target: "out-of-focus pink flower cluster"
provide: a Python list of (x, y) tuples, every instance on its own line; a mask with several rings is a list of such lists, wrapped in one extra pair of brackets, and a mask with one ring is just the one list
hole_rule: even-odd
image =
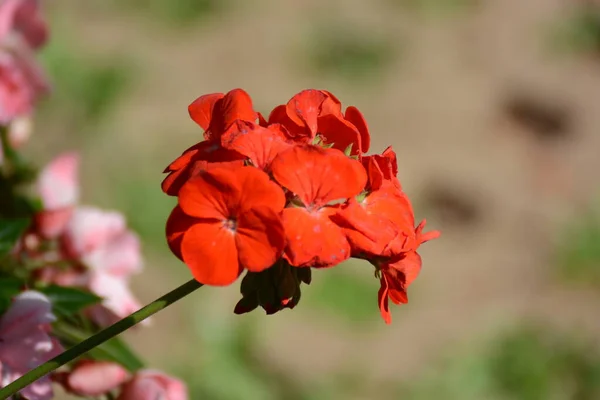
[(36, 101), (51, 88), (43, 70), (35, 59), (35, 52), (41, 48), (46, 42), (48, 37), (48, 31), (46, 23), (40, 13), (38, 0), (0, 0), (0, 124), (8, 127), (8, 139), (12, 147), (18, 147), (28, 139), (31, 129), (30, 117)]
[[(43, 292), (51, 285), (74, 288), (82, 292), (91, 292), (103, 300), (84, 309), (78, 316), (85, 319), (84, 324), (92, 334), (139, 309), (140, 304), (129, 289), (130, 278), (142, 269), (140, 242), (136, 234), (129, 230), (122, 214), (79, 204), (80, 193), (78, 176), (79, 156), (74, 153), (66, 153), (56, 158), (45, 167), (37, 178), (37, 191), (43, 207), (32, 216), (33, 223), (17, 241), (8, 261), (0, 271), (1, 282), (17, 281), (16, 295), (7, 309), (3, 302), (0, 318), (0, 388), (4, 387), (38, 366), (64, 351), (59, 328), (52, 323), (65, 324), (62, 314), (53, 313), (53, 300)], [(3, 137), (0, 143), (0, 177), (3, 181), (2, 204), (9, 203), (18, 191), (11, 187), (10, 173), (21, 167), (15, 152), (28, 138), (31, 132), (31, 117), (37, 100), (49, 91), (49, 83), (34, 55), (47, 41), (48, 29), (40, 11), (38, 0), (0, 0), (0, 132)], [(110, 395), (120, 400), (188, 400), (187, 390), (183, 382), (159, 372), (145, 369), (132, 373), (119, 364), (88, 358), (71, 367), (64, 368), (31, 384), (19, 392), (20, 397), (29, 400), (49, 400), (54, 396), (52, 382), (60, 383), (69, 393), (85, 397)], [(0, 209), (1, 223), (14, 223), (24, 216)], [(12, 226), (0, 226), (4, 230), (11, 232)], [(8, 301), (5, 292), (0, 300)], [(30, 286), (40, 290), (27, 290)]]
[(108, 362), (84, 361), (77, 364), (70, 374), (57, 374), (55, 379), (61, 382), (68, 392), (80, 396), (99, 396), (120, 388), (120, 393), (116, 400), (152, 400), (156, 399), (175, 400), (187, 400), (188, 396), (186, 386), (182, 381), (155, 370), (140, 370), (133, 376), (117, 363)]
[[(140, 251), (140, 243), (137, 235), (128, 229), (123, 215), (114, 211), (106, 211), (93, 207), (79, 205), (79, 189), (78, 178), (79, 156), (74, 153), (65, 153), (55, 159), (41, 171), (38, 181), (38, 190), (42, 200), (43, 210), (36, 215), (34, 231), (28, 235), (23, 244), (23, 249), (31, 259), (47, 262), (48, 265), (36, 271), (38, 279), (47, 283), (84, 288), (104, 299), (102, 304), (92, 307), (88, 313), (91, 319), (100, 326), (108, 326), (142, 307), (129, 289), (129, 282), (132, 275), (140, 272), (142, 268), (142, 259)], [(40, 251), (40, 244), (47, 240), (52, 240), (57, 243), (50, 251), (46, 249)]]

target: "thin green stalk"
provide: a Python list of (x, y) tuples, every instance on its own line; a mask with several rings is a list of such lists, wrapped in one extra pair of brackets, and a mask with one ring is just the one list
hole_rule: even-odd
[(0, 390), (0, 399), (3, 400), (7, 399), (29, 385), (60, 367), (78, 358), (99, 345), (116, 336), (154, 314), (193, 292), (202, 286), (202, 284), (192, 279), (137, 311), (78, 344), (45, 363), (34, 369)]

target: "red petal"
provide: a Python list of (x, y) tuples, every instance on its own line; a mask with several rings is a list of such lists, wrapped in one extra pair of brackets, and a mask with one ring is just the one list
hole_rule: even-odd
[(179, 192), (179, 205), (185, 214), (190, 216), (207, 219), (224, 220), (233, 216), (237, 211), (242, 193), (242, 189), (238, 180), (236, 179), (235, 174), (238, 169), (232, 169), (215, 167), (208, 170), (203, 171), (197, 176), (187, 181), (181, 188)]
[(307, 127), (310, 133), (311, 139), (317, 134), (317, 119), (319, 115), (321, 105), (327, 96), (319, 90), (309, 89), (296, 94), (286, 105), (286, 112), (289, 118), (296, 124), (300, 126)]
[(337, 210), (332, 207), (325, 207), (317, 211), (310, 212), (303, 208), (286, 208), (283, 212), (283, 218), (287, 243), (285, 251), (285, 257), (293, 266), (300, 267), (306, 266), (329, 267), (336, 265), (350, 257), (350, 246), (341, 229), (330, 218)]
[(262, 207), (257, 207), (240, 215), (236, 233), (236, 244), (241, 265), (252, 272), (260, 272), (272, 266), (281, 255), (285, 244), (285, 239), (283, 225), (280, 214), (269, 207), (264, 206)]
[(203, 129), (207, 131), (210, 125), (212, 119), (213, 111), (214, 107), (218, 100), (222, 99), (225, 95), (222, 93), (214, 93), (201, 96), (198, 98), (188, 106), (188, 111), (191, 118)]
[(238, 261), (238, 253), (235, 244), (234, 232), (226, 228), (220, 220), (216, 222), (200, 222), (193, 225), (184, 233), (181, 248), (183, 260), (190, 269), (195, 279), (201, 283), (214, 286), (225, 286), (234, 282), (239, 276), (243, 270)]
[(397, 157), (395, 152), (392, 147), (393, 146), (390, 146), (386, 148), (382, 154), (382, 156), (388, 159), (388, 164), (390, 169), (389, 172), (389, 176), (392, 177), (396, 177), (398, 173)]
[(202, 170), (218, 166), (224, 167), (241, 166), (243, 165), (244, 156), (232, 150), (224, 149), (217, 143), (207, 141), (203, 141), (189, 148), (166, 168), (164, 172), (171, 172), (163, 181), (161, 186), (163, 191), (167, 194), (173, 196), (177, 195), (182, 185), (189, 179), (197, 174)]
[(321, 90), (322, 93), (325, 94), (326, 98), (321, 105), (321, 111), (320, 115), (333, 114), (337, 116), (341, 116), (341, 101), (334, 95), (330, 92), (325, 90)]
[(366, 182), (366, 172), (360, 163), (347, 157), (337, 149), (327, 149), (310, 145), (301, 145), (282, 152), (272, 161), (271, 168), (274, 178), (282, 185), (298, 195), (306, 206), (314, 205), (320, 206), (332, 201), (351, 197), (358, 194), (363, 189)]
[(388, 243), (394, 239), (398, 234), (398, 227), (384, 214), (370, 212), (362, 204), (351, 198), (346, 206), (345, 205), (335, 217), (344, 222), (337, 224), (345, 228), (343, 229), (352, 248), (352, 254), (357, 255), (367, 254), (368, 255), (382, 255)]
[(176, 206), (171, 213), (166, 224), (166, 233), (168, 246), (175, 256), (182, 260), (183, 260), (181, 252), (181, 241), (185, 232), (198, 221), (197, 219), (190, 217), (183, 212), (179, 206)]
[(416, 279), (420, 272), (422, 265), (422, 261), (420, 255), (415, 251), (411, 251), (400, 257), (395, 260), (391, 260), (386, 266), (403, 274), (404, 279), (403, 283), (403, 287), (406, 288)]
[(381, 276), (380, 283), (380, 288), (378, 292), (378, 301), (381, 315), (387, 325), (391, 323), (391, 314), (389, 309), (388, 294), (388, 286), (384, 275)]
[(260, 126), (267, 127), (268, 125), (268, 123), (264, 116), (259, 112), (257, 112), (258, 120), (258, 122)]
[(251, 166), (247, 166), (242, 168), (236, 168), (235, 173), (236, 177), (239, 181), (242, 188), (242, 193), (239, 206), (239, 213), (243, 213), (254, 209), (257, 207), (265, 206), (271, 208), (274, 212), (279, 213), (283, 210), (286, 202), (285, 195), (281, 187), (271, 180), (267, 174), (259, 169)]
[(354, 125), (360, 134), (360, 141), (361, 145), (360, 152), (365, 153), (370, 149), (370, 136), (367, 124), (362, 113), (354, 106), (349, 106), (345, 112), (345, 119)]
[(401, 189), (401, 185), (396, 176), (398, 171), (396, 155), (390, 145), (381, 155), (376, 155), (366, 156), (362, 158), (363, 165), (367, 171), (370, 190), (378, 190), (382, 185), (384, 180), (392, 182), (398, 189)]
[(426, 220), (424, 220), (416, 227), (415, 232), (419, 245), (428, 241), (431, 240), (438, 238), (441, 234), (441, 232), (436, 230), (425, 233), (422, 233), (426, 223)]
[(249, 158), (256, 167), (262, 169), (266, 169), (277, 155), (292, 146), (284, 140), (283, 133), (275, 127), (268, 129), (252, 123), (241, 121), (237, 121), (222, 136), (222, 143), (224, 147), (235, 151)]
[(227, 93), (220, 102), (220, 110), (221, 128), (219, 134), (229, 127), (234, 121), (238, 119), (251, 122), (255, 122), (257, 119), (257, 115), (253, 108), (252, 100), (248, 93), (241, 89), (234, 89)]
[(333, 144), (333, 148), (345, 151), (348, 146), (352, 145), (351, 155), (357, 155), (361, 154), (361, 141), (359, 132), (353, 125), (344, 120), (341, 116), (339, 117), (332, 114), (322, 116), (318, 119), (319, 125), (319, 131), (323, 138), (325, 143), (329, 144)]
[(238, 218), (241, 214), (258, 206), (267, 206), (279, 213), (285, 205), (285, 196), (281, 188), (271, 180), (267, 174), (257, 168), (248, 166), (230, 168), (216, 167), (203, 171), (196, 177), (188, 181), (181, 189), (179, 193), (179, 205), (186, 214), (199, 218), (223, 219)]

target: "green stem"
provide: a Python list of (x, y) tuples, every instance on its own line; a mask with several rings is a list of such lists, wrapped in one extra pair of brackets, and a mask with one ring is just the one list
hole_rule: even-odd
[(29, 372), (0, 390), (0, 400), (4, 400), (15, 394), (27, 386), (62, 366), (76, 359), (89, 351), (137, 324), (147, 318), (184, 297), (201, 287), (202, 284), (192, 279), (175, 289), (121, 320), (83, 341), (73, 347), (68, 349), (59, 355)]

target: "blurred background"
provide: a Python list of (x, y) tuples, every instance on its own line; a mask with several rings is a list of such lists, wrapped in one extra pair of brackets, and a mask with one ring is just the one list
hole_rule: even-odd
[(399, 157), (399, 177), (414, 204), (418, 220), (427, 217), (429, 229), (441, 229), (442, 237), (421, 247), (424, 269), (409, 291), (410, 303), (393, 309), (393, 324), (387, 327), (380, 318), (377, 303), (378, 283), (370, 266), (353, 261), (329, 271), (315, 272), (298, 308), (267, 317), (260, 310), (240, 317), (231, 313), (239, 295), (237, 284), (225, 289), (205, 288), (156, 316), (151, 327), (129, 332), (126, 337), (151, 365), (187, 380), (193, 400), (348, 399), (455, 399), (592, 400), (600, 397), (600, 3), (580, 0), (301, 0), (54, 0), (45, 4), (54, 37), (41, 56), (54, 82), (54, 93), (37, 114), (34, 139), (26, 151), (42, 165), (61, 151), (78, 150), (82, 153), (82, 183), (85, 203), (123, 211), (143, 240), (147, 269), (134, 281), (134, 289), (144, 303), (152, 300), (190, 278), (187, 268), (167, 251), (163, 225), (175, 201), (161, 192), (162, 168), (203, 135), (187, 115), (187, 105), (202, 94), (242, 87), (253, 96), (257, 110), (266, 113), (304, 88), (322, 88), (333, 92), (346, 105), (356, 105), (368, 119), (376, 153), (392, 144)]

